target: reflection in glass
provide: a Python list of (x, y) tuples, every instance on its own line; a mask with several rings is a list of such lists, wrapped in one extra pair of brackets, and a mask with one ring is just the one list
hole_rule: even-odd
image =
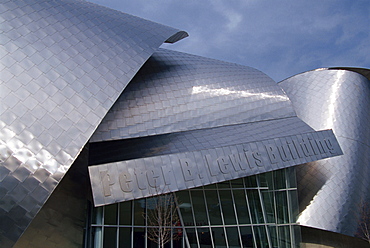
[(247, 192), (250, 205), (250, 209), (252, 218), (252, 223), (258, 224), (264, 222), (261, 204), (258, 191), (256, 190), (248, 190)]
[[(249, 248), (282, 247), (299, 247), (300, 237), (299, 226), (295, 223), (298, 211), (297, 192), (295, 185), (294, 168), (281, 170), (198, 188), (176, 192), (177, 201), (172, 201), (171, 205), (178, 206), (177, 213), (179, 218), (172, 216), (169, 226), (172, 234), (177, 237), (166, 244), (164, 248), (207, 247), (245, 247)], [(108, 247), (123, 248), (158, 248), (158, 244), (148, 239), (148, 231), (155, 226), (149, 226), (144, 213), (148, 213), (153, 208), (156, 197), (135, 200), (94, 208), (91, 212), (91, 227), (88, 238), (94, 248)]]
[(191, 201), (189, 195), (189, 191), (178, 191), (180, 192), (176, 192), (177, 199), (181, 213), (182, 217), (183, 225), (188, 226), (194, 226), (193, 213)]
[(276, 205), (277, 219), (277, 223), (282, 224), (288, 223), (289, 221), (288, 209), (287, 198), (287, 192), (285, 191), (277, 191), (276, 194)]
[[(266, 231), (266, 230), (265, 226), (255, 226), (254, 229), (255, 234), (256, 246), (258, 248), (262, 248), (269, 247)], [(287, 247), (285, 246), (278, 246), (281, 247)]]

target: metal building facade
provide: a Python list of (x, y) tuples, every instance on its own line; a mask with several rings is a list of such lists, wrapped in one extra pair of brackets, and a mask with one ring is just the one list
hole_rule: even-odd
[[(166, 192), (185, 192), (265, 173), (269, 173), (298, 165), (298, 193), (305, 197), (301, 204), (302, 212), (299, 219), (300, 224), (354, 236), (360, 216), (352, 217), (353, 206), (369, 199), (369, 186), (366, 182), (369, 174), (368, 144), (369, 132), (368, 128), (369, 84), (367, 70), (342, 69), (315, 71), (293, 77), (277, 84), (262, 72), (252, 68), (159, 48), (163, 42), (173, 43), (186, 37), (188, 33), (83, 1), (4, 1), (0, 3), (1, 16), (0, 51), (0, 100), (0, 243), (2, 247), (39, 247), (43, 245), (57, 247), (81, 247), (84, 227), (88, 226), (86, 212), (88, 202), (93, 202), (97, 206), (142, 199)], [(317, 207), (325, 202), (327, 208)], [(322, 85), (317, 86), (319, 77)], [(348, 113), (355, 118), (348, 119)], [(310, 100), (319, 97), (320, 101)]]

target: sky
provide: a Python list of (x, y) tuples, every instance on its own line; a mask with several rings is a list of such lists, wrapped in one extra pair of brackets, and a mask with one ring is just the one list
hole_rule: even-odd
[(265, 73), (277, 82), (299, 73), (323, 67), (357, 67), (370, 68), (370, 0), (275, 0), (127, 0), (89, 0), (95, 3), (149, 20), (173, 27), (188, 32), (188, 37), (174, 44), (163, 44), (163, 48), (184, 52), (253, 67)]

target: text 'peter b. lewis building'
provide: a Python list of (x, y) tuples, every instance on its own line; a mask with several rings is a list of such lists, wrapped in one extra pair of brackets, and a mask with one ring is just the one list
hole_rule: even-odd
[(369, 224), (370, 128), (370, 70), (358, 68), (325, 68), (300, 74), (277, 83), (263, 73), (253, 68), (159, 48), (164, 43), (175, 43), (189, 35), (185, 32), (84, 1), (64, 0), (1, 0), (0, 13), (0, 247), (112, 247), (116, 248), (147, 247), (261, 247), (367, 247), (365, 224)]

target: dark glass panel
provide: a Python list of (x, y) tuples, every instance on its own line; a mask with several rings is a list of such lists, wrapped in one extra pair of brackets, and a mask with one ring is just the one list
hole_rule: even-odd
[[(256, 247), (258, 248), (262, 248), (269, 247), (268, 241), (266, 233), (266, 227), (264, 226), (253, 226), (254, 230), (256, 242)], [(281, 247), (286, 247), (284, 246), (278, 246)]]
[(206, 247), (204, 248), (212, 247), (212, 242), (209, 228), (197, 228), (198, 236), (200, 247)]
[(134, 205), (134, 225), (144, 226), (145, 224), (143, 215), (145, 212), (145, 199), (141, 199), (139, 200), (135, 200), (133, 201)]
[(130, 248), (131, 246), (131, 228), (119, 228), (119, 248)]
[(194, 222), (193, 217), (192, 207), (189, 195), (189, 191), (185, 190), (184, 191), (180, 191), (176, 193), (177, 198), (180, 210), (181, 213), (184, 226), (194, 226)]
[(222, 223), (221, 213), (220, 208), (220, 202), (219, 204), (217, 192), (216, 190), (206, 190), (205, 192), (208, 211), (209, 216), (211, 225), (221, 225)]
[(192, 199), (194, 212), (196, 224), (198, 226), (208, 225), (208, 220), (206, 212), (205, 204), (203, 195), (203, 191), (192, 191), (190, 192)]
[(214, 227), (216, 228), (211, 228), (212, 232), (213, 240), (215, 248), (216, 247), (226, 247), (226, 243), (224, 229), (221, 227)]
[(287, 187), (286, 184), (285, 170), (278, 170), (273, 172), (274, 174), (275, 189), (285, 189)]
[(276, 223), (275, 217), (274, 204), (273, 194), (271, 191), (267, 191), (261, 190), (261, 191), (265, 213), (267, 223)]
[(264, 223), (263, 215), (261, 205), (260, 199), (259, 195), (258, 190), (248, 190), (247, 192), (250, 208), (252, 219), (252, 223), (261, 224), (259, 223)]
[(109, 225), (116, 225), (117, 223), (117, 204), (113, 204), (109, 205), (106, 205), (104, 208), (104, 224)]
[(136, 248), (141, 248), (145, 247), (145, 229), (143, 228), (134, 228), (133, 237), (133, 247)]
[(254, 175), (252, 176), (251, 176), (244, 178), (245, 180), (245, 184), (247, 188), (253, 188), (257, 187), (257, 185), (256, 176)]
[(245, 248), (252, 248), (254, 247), (253, 244), (254, 243), (252, 230), (251, 227), (247, 226), (243, 226), (241, 227), (240, 228), (241, 237), (242, 243), (242, 247)]
[(245, 192), (244, 190), (233, 190), (235, 204), (237, 212), (237, 216), (238, 218), (239, 224), (248, 224), (252, 223), (250, 221), (249, 213), (246, 201), (246, 197)]
[(276, 193), (275, 191), (276, 199), (276, 205), (277, 219), (277, 223), (280, 224), (284, 224), (289, 222), (288, 208), (287, 197), (287, 192), (285, 191), (277, 191)]
[(230, 181), (232, 188), (240, 188), (238, 189), (244, 188), (244, 185), (243, 178), (238, 178), (240, 179), (237, 179)]
[(132, 201), (128, 201), (126, 202), (120, 203), (120, 211), (119, 224), (122, 225), (131, 225), (132, 216), (132, 212), (131, 208), (132, 204)]
[(209, 184), (211, 185), (207, 185), (202, 188), (206, 189), (216, 189), (216, 184)]
[(189, 244), (191, 248), (197, 248), (198, 246), (197, 241), (197, 237), (195, 231), (195, 229), (193, 228), (187, 228), (185, 229), (186, 231), (186, 236), (188, 240)]
[(225, 181), (223, 182), (217, 183), (217, 187), (220, 188), (231, 188), (230, 185), (230, 181)]
[(219, 190), (220, 199), (222, 208), (222, 211), (224, 219), (225, 224), (236, 224), (235, 212), (234, 211), (233, 202), (230, 190)]
[(113, 227), (105, 227), (104, 230), (104, 234), (103, 247), (106, 248), (116, 248), (117, 244), (117, 228)]
[(226, 227), (227, 238), (228, 242), (229, 248), (233, 248), (240, 247), (240, 243), (238, 230), (237, 227)]

